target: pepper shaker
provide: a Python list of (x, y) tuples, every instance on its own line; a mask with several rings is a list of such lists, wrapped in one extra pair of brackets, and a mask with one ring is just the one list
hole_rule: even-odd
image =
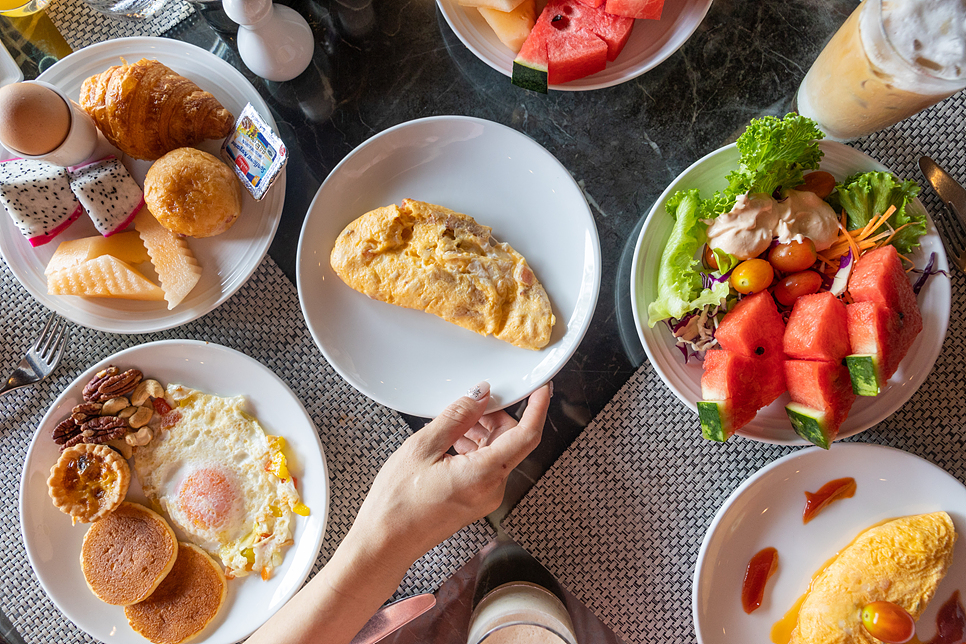
[(307, 68), (311, 61), (314, 48), (314, 36), (306, 20), (296, 11), (284, 5), (274, 5), (272, 0), (224, 0), (223, 5), (225, 12), (230, 19), (239, 24), (237, 39), (239, 54), (248, 68), (260, 77), (273, 81), (286, 81), (295, 78)]

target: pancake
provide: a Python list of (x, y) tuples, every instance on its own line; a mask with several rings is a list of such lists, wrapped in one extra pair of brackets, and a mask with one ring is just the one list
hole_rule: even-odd
[(510, 246), (493, 238), (489, 227), (479, 224), (471, 217), (437, 205), (406, 199), (401, 206), (390, 205), (366, 213), (348, 225), (338, 237), (330, 255), (330, 265), (347, 285), (373, 299), (433, 314), (447, 321), (485, 336), (490, 335), (521, 348), (537, 350), (548, 344), (555, 319), (547, 293), (521, 254)]
[(177, 559), (171, 571), (150, 597), (142, 602), (125, 607), (125, 614), (132, 629), (156, 644), (177, 644), (188, 641), (196, 636), (214, 619), (225, 599), (227, 588), (226, 578), (218, 564), (202, 550), (193, 544), (180, 541)]
[(949, 568), (957, 535), (951, 519), (945, 511), (930, 514), (902, 517), (871, 528), (861, 534), (848, 546), (813, 580), (799, 613), (798, 621), (791, 637), (791, 644), (876, 644), (880, 641), (868, 634), (861, 622), (862, 607), (874, 601), (889, 601), (902, 607), (916, 619), (922, 614)]
[(124, 502), (112, 514), (92, 524), (85, 535), (80, 556), (81, 567), (86, 581), (92, 592), (101, 600), (111, 605), (129, 605), (147, 598), (170, 571), (178, 555), (177, 540), (173, 530), (160, 515), (139, 504)]

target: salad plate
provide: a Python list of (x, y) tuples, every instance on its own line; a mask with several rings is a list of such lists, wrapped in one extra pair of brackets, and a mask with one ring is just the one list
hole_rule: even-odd
[[(678, 176), (659, 197), (650, 211), (638, 239), (632, 265), (631, 282), (631, 303), (639, 337), (650, 361), (662, 379), (677, 397), (695, 411), (695, 432), (700, 432), (696, 404), (702, 397), (700, 380), (703, 372), (702, 361), (693, 359), (686, 362), (665, 322), (648, 327), (647, 306), (657, 298), (657, 276), (663, 250), (674, 221), (665, 211), (665, 202), (678, 190), (697, 188), (705, 198), (727, 186), (726, 175), (737, 167), (739, 153), (734, 143), (704, 156)], [(858, 397), (838, 434), (838, 439), (854, 435), (882, 421), (902, 406), (926, 379), (938, 356), (947, 330), (951, 299), (951, 287), (948, 279), (935, 277), (928, 280), (918, 296), (924, 327), (896, 372), (877, 397)], [(786, 393), (771, 405), (759, 411), (755, 419), (735, 433), (741, 436), (773, 444), (809, 444), (796, 434), (789, 423), (784, 407), (790, 400)], [(831, 173), (839, 181), (855, 173), (889, 170), (864, 153), (837, 142), (821, 141), (819, 145), (824, 154), (820, 169)], [(936, 269), (947, 270), (948, 265), (941, 241), (931, 220), (927, 216), (927, 233), (920, 238), (920, 246), (910, 256), (918, 268), (924, 268), (931, 253), (937, 254)], [(921, 202), (915, 200), (908, 206), (926, 214)]]
[[(858, 443), (840, 444), (828, 452), (816, 447), (796, 451), (764, 467), (736, 489), (715, 515), (701, 545), (695, 569), (692, 597), (693, 618), (698, 644), (770, 642), (770, 630), (808, 589), (811, 576), (862, 531), (884, 520), (944, 510), (951, 516), (959, 536), (950, 568), (917, 626), (919, 638), (926, 643), (935, 634), (937, 610), (955, 591), (966, 592), (966, 499), (966, 487), (952, 475), (924, 459), (890, 447)], [(762, 605), (749, 615), (742, 610), (741, 591), (745, 569), (752, 556), (768, 546), (778, 550), (778, 570), (767, 583)], [(848, 476), (856, 480), (855, 496), (832, 503), (806, 525), (801, 521), (806, 491), (814, 492), (829, 481)]]
[[(605, 69), (593, 75), (558, 85), (549, 85), (549, 89), (563, 91), (581, 91), (605, 88), (625, 82), (639, 76), (660, 64), (684, 44), (701, 23), (711, 6), (713, 0), (682, 0), (678, 2), (665, 1), (661, 20), (636, 20), (628, 41), (616, 60), (608, 63)], [(502, 43), (476, 8), (460, 6), (456, 0), (437, 0), (437, 4), (447, 23), (464, 45), (484, 63), (508, 77), (512, 76), (512, 63), (517, 54)]]
[[(459, 116), (440, 116), (406, 122), (374, 136), (350, 153), (328, 176), (310, 206), (300, 235), (297, 263), (297, 281), (300, 304), (310, 332), (330, 364), (353, 386), (379, 403), (415, 416), (432, 417), (484, 379), (491, 383), (490, 411), (518, 402), (553, 377), (570, 358), (588, 328), (595, 308), (601, 276), (600, 248), (594, 219), (579, 187), (565, 167), (545, 149), (520, 132), (486, 120)], [(556, 320), (548, 346), (538, 351), (522, 349), (491, 337), (484, 337), (426, 313), (372, 300), (341, 282), (328, 261), (337, 236), (351, 221), (376, 208), (399, 202), (406, 198), (434, 203), (468, 215), (491, 229), (495, 238), (510, 245), (524, 256), (549, 297)]]
[[(137, 366), (164, 384), (177, 383), (220, 396), (245, 395), (247, 410), (254, 414), (267, 434), (284, 436), (286, 454), (298, 480), (298, 492), (310, 510), (309, 517), (296, 517), (293, 535), (295, 544), (284, 551), (283, 562), (267, 582), (255, 574), (229, 580), (226, 600), (216, 618), (199, 636), (197, 641), (207, 644), (230, 644), (249, 636), (300, 589), (316, 561), (326, 527), (330, 494), (326, 462), (316, 427), (297, 397), (278, 376), (254, 359), (232, 349), (207, 342), (187, 340), (168, 340), (138, 345), (115, 354), (90, 367), (60, 394), (42, 421), (28, 449), (20, 487), (20, 522), (27, 556), (45, 592), (66, 617), (98, 641), (137, 644), (147, 642), (128, 625), (123, 608), (102, 603), (88, 588), (79, 564), (79, 555), (88, 524), (71, 525), (70, 517), (56, 508), (48, 495), (46, 482), (61, 447), (51, 440), (51, 431), (82, 398), (82, 389), (94, 374), (109, 364)], [(126, 499), (148, 505), (135, 475)]]
[[(170, 312), (165, 302), (144, 302), (120, 299), (49, 295), (44, 269), (60, 242), (99, 234), (88, 217), (82, 216), (51, 242), (35, 248), (20, 234), (10, 217), (0, 215), (0, 251), (16, 277), (36, 300), (65, 317), (86, 327), (114, 333), (147, 333), (171, 328), (191, 321), (213, 310), (237, 291), (257, 268), (268, 251), (281, 218), (285, 192), (285, 170), (262, 201), (256, 201), (244, 189), (241, 215), (227, 232), (214, 237), (189, 240), (188, 244), (202, 268), (201, 280), (183, 301)], [(200, 47), (168, 38), (141, 37), (111, 40), (84, 48), (58, 61), (37, 78), (55, 85), (69, 96), (78, 97), (84, 79), (121, 63), (121, 57), (132, 63), (143, 57), (158, 60), (210, 92), (236, 117), (249, 102), (274, 129), (275, 122), (267, 105), (247, 79), (227, 62)], [(140, 186), (152, 162), (132, 159), (124, 156), (122, 160)], [(221, 140), (208, 140), (197, 147), (220, 158)]]

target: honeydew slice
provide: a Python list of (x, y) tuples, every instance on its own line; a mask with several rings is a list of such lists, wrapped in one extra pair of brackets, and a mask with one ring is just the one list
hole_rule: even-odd
[(199, 281), (201, 276), (201, 269), (185, 239), (173, 233), (159, 223), (147, 208), (142, 208), (134, 220), (135, 228), (146, 248), (160, 281), (169, 310), (173, 309), (186, 297)]
[(118, 298), (138, 300), (160, 301), (164, 299), (164, 293), (161, 288), (151, 282), (127, 263), (110, 255), (103, 255), (80, 264), (54, 273), (48, 276), (48, 294)]
[(45, 268), (45, 275), (50, 275), (57, 272), (83, 263), (91, 259), (105, 255), (111, 255), (129, 264), (134, 265), (149, 261), (149, 257), (144, 245), (136, 231), (129, 231), (106, 237), (100, 235), (61, 242)]

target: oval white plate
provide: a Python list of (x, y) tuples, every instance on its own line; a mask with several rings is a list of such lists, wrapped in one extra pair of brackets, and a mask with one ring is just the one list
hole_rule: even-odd
[[(281, 379), (254, 359), (221, 345), (189, 340), (166, 340), (132, 347), (107, 358), (84, 372), (60, 395), (42, 421), (28, 450), (22, 479), (20, 501), (21, 527), (28, 558), (44, 590), (65, 616), (96, 639), (107, 642), (142, 644), (146, 641), (129, 627), (122, 608), (101, 603), (88, 589), (78, 559), (87, 524), (71, 525), (70, 517), (54, 507), (48, 495), (46, 483), (50, 469), (59, 457), (59, 447), (51, 439), (52, 430), (82, 399), (81, 392), (94, 373), (108, 364), (138, 368), (165, 384), (180, 383), (210, 393), (225, 396), (246, 395), (247, 406), (268, 434), (285, 437), (290, 466), (298, 479), (299, 494), (311, 511), (310, 517), (296, 517), (294, 533), (295, 545), (288, 549), (273, 578), (266, 582), (254, 575), (228, 581), (228, 596), (218, 616), (198, 637), (207, 644), (230, 644), (250, 635), (300, 589), (316, 560), (327, 522), (329, 500), (328, 473), (316, 427), (298, 399)], [(127, 499), (148, 504), (134, 476)]]
[[(568, 171), (546, 150), (526, 136), (503, 125), (470, 117), (444, 116), (406, 122), (374, 136), (351, 152), (329, 175), (310, 206), (300, 236), (297, 266), (299, 300), (311, 334), (331, 365), (357, 389), (385, 406), (414, 415), (432, 418), (479, 381), (488, 380), (492, 386), (491, 411), (521, 400), (556, 374), (573, 353), (588, 328), (596, 303), (601, 273), (600, 250), (595, 223), (585, 199)], [(375, 208), (402, 201), (406, 197), (439, 204), (474, 217), (479, 223), (492, 227), (494, 237), (521, 252), (548, 293), (556, 319), (549, 345), (540, 351), (529, 351), (461, 328), (426, 313), (374, 301), (346, 286), (330, 268), (329, 255), (339, 233), (353, 220)]]
[[(628, 41), (616, 60), (608, 63), (605, 69), (593, 75), (558, 85), (549, 85), (550, 89), (565, 91), (579, 91), (605, 88), (631, 80), (660, 64), (684, 44), (701, 23), (711, 6), (711, 0), (665, 0), (661, 20), (636, 20)], [(476, 8), (460, 6), (456, 0), (436, 0), (448, 24), (467, 48), (490, 67), (508, 77), (512, 76), (512, 64), (516, 54), (501, 42)]]
[[(739, 154), (733, 143), (707, 155), (692, 165), (674, 180), (654, 203), (639, 237), (632, 266), (631, 301), (640, 339), (651, 362), (663, 380), (679, 399), (696, 411), (696, 402), (702, 398), (700, 380), (704, 369), (700, 360), (691, 360), (686, 364), (667, 327), (663, 322), (651, 328), (647, 326), (647, 305), (656, 298), (658, 269), (665, 243), (670, 234), (673, 219), (664, 210), (664, 203), (676, 190), (698, 188), (705, 199), (727, 186), (726, 174), (736, 168)], [(854, 435), (882, 421), (902, 406), (926, 379), (938, 356), (947, 330), (951, 298), (950, 281), (939, 275), (928, 280), (918, 299), (923, 319), (923, 330), (885, 389), (876, 397), (858, 397), (840, 430), (838, 438)], [(770, 406), (761, 410), (753, 421), (738, 431), (738, 435), (768, 443), (783, 444), (809, 444), (793, 432), (783, 406), (791, 400), (785, 394)], [(888, 170), (866, 154), (839, 143), (822, 141), (820, 145), (825, 154), (820, 169), (830, 172), (839, 180), (858, 172)], [(948, 270), (946, 255), (930, 218), (926, 234), (920, 239), (921, 245), (911, 256), (919, 268), (924, 267), (931, 252), (937, 252), (937, 268)], [(916, 199), (913, 207), (925, 212), (921, 203)], [(695, 432), (700, 423), (695, 415)]]
[[(83, 326), (114, 333), (147, 333), (171, 328), (191, 321), (213, 310), (238, 290), (260, 264), (272, 241), (281, 217), (285, 191), (285, 171), (263, 200), (255, 201), (244, 189), (242, 212), (235, 224), (225, 234), (205, 239), (189, 239), (189, 244), (203, 270), (201, 279), (189, 295), (174, 310), (169, 311), (165, 302), (142, 302), (104, 298), (48, 295), (44, 268), (61, 241), (100, 234), (84, 214), (64, 232), (48, 244), (35, 248), (22, 236), (5, 212), (0, 217), (0, 250), (14, 274), (35, 299), (67, 318)], [(144, 57), (158, 60), (210, 92), (236, 117), (249, 101), (273, 128), (275, 123), (268, 106), (242, 74), (222, 59), (196, 46), (172, 39), (147, 37), (111, 40), (84, 48), (58, 61), (37, 78), (57, 86), (72, 97), (78, 97), (81, 85), (86, 78), (119, 64), (122, 56), (131, 64)], [(125, 164), (140, 185), (152, 162), (124, 158)], [(211, 140), (197, 146), (219, 158), (222, 140)]]
[[(812, 448), (798, 451), (767, 465), (742, 484), (718, 511), (705, 536), (696, 565), (693, 590), (693, 619), (699, 644), (770, 642), (770, 629), (807, 589), (813, 574), (864, 529), (888, 519), (943, 510), (951, 515), (958, 535), (951, 567), (927, 610), (919, 620), (919, 638), (927, 642), (935, 632), (936, 611), (957, 590), (966, 593), (966, 501), (966, 489), (956, 478), (928, 461), (896, 449), (876, 445), (848, 443), (828, 451)], [(761, 607), (749, 615), (741, 607), (741, 588), (746, 566), (754, 554), (767, 547), (777, 548), (779, 559), (778, 570), (769, 581)], [(833, 503), (806, 525), (801, 523), (806, 491), (815, 492), (828, 481), (851, 476), (857, 482), (856, 496)]]

